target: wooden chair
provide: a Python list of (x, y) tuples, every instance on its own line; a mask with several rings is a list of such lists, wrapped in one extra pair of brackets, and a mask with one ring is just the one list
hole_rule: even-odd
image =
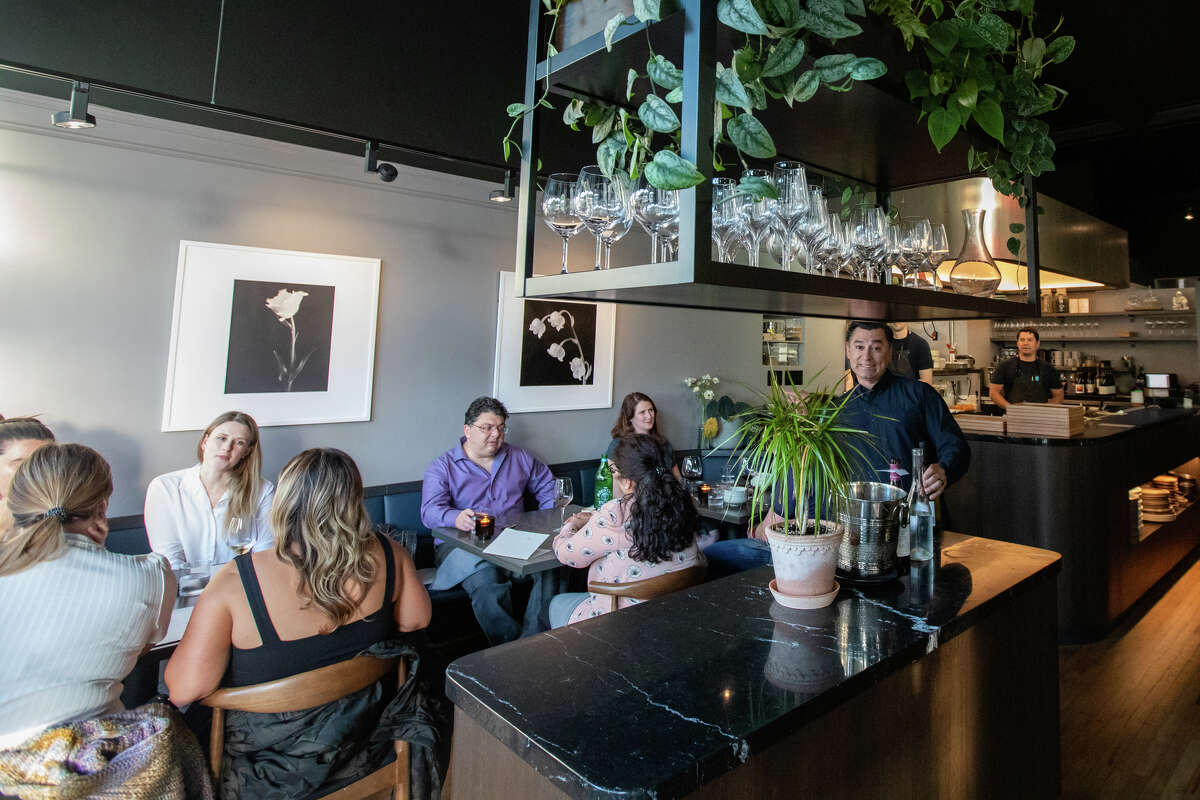
[[(222, 762), (224, 734), (224, 710), (269, 713), (302, 710), (337, 700), (369, 686), (385, 676), (389, 670), (398, 667), (399, 685), (405, 682), (405, 665), (403, 659), (380, 659), (368, 656), (358, 656), (349, 660), (266, 683), (218, 690), (199, 701), (213, 709), (210, 743), (210, 762), (214, 776), (219, 780)], [(350, 785), (324, 796), (329, 800), (353, 800), (360, 798), (393, 796), (396, 800), (408, 800), (410, 792), (408, 743), (395, 741), (396, 760)]]
[(617, 583), (588, 582), (588, 591), (595, 594), (611, 597), (609, 611), (616, 610), (618, 598), (624, 597), (640, 600), (647, 600), (698, 584), (704, 580), (706, 573), (706, 565), (696, 565), (643, 580)]

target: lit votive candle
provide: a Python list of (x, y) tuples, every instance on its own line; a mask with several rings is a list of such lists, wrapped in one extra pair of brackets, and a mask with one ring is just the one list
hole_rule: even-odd
[(484, 513), (477, 513), (475, 517), (475, 534), (482, 540), (486, 541), (491, 539), (494, 533), (494, 519), (491, 515)]
[(707, 483), (702, 483), (698, 489), (698, 501), (700, 506), (707, 507), (709, 503), (711, 488)]

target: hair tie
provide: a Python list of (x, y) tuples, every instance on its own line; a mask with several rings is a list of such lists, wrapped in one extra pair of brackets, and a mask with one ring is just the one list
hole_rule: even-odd
[(56, 506), (49, 509), (43, 514), (42, 519), (47, 519), (51, 517), (56, 517), (61, 522), (65, 522), (68, 517), (68, 513), (60, 506)]
[(662, 465), (656, 465), (655, 468), (655, 474), (661, 477), (665, 474), (666, 470)]

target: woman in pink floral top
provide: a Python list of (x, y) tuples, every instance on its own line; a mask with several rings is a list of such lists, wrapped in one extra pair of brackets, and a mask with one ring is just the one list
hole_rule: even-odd
[[(700, 519), (687, 492), (663, 462), (660, 445), (647, 434), (622, 436), (615, 447), (611, 464), (617, 498), (604, 504), (595, 513), (581, 512), (569, 518), (553, 541), (554, 553), (564, 565), (581, 568), (589, 565), (588, 580), (609, 583), (637, 581), (704, 563), (695, 540), (701, 529)], [(565, 593), (552, 598), (549, 612), (552, 628), (610, 612), (613, 598), (587, 593)], [(631, 598), (619, 598), (620, 609), (639, 602)]]

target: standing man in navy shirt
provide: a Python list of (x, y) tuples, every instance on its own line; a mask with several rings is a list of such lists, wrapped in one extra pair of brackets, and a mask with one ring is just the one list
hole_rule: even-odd
[[(443, 527), (472, 532), (476, 513), (487, 512), (497, 519), (498, 530), (502, 519), (524, 511), (524, 494), (532, 494), (541, 510), (554, 507), (554, 478), (548, 467), (523, 449), (505, 443), (508, 413), (501, 401), (487, 396), (472, 401), (465, 414), (463, 434), (458, 445), (443, 453), (427, 468), (422, 485), (421, 520), (430, 529)], [(509, 574), (490, 562), (443, 541), (437, 545), (438, 571), (431, 588), (443, 591), (461, 583), (469, 595), (474, 613), (491, 645), (498, 644), (548, 628), (546, 609), (556, 586), (546, 572), (537, 572), (523, 623), (514, 617)]]
[[(925, 442), (927, 467), (921, 476), (925, 490), (933, 500), (967, 471), (970, 453), (966, 440), (942, 399), (932, 387), (920, 381), (893, 374), (888, 368), (892, 358), (893, 331), (881, 322), (851, 321), (847, 327), (845, 346), (847, 360), (856, 382), (839, 418), (839, 424), (867, 431), (875, 437), (873, 444), (862, 448), (866, 461), (859, 464), (853, 480), (884, 481), (889, 467), (889, 456), (908, 464), (913, 448)], [(714, 577), (771, 563), (770, 549), (765, 540), (765, 527), (782, 520), (782, 515), (773, 508), (748, 539), (734, 539), (717, 542), (703, 551), (709, 562), (709, 575)], [(777, 500), (775, 506), (782, 511), (782, 500)], [(912, 477), (904, 481), (906, 490)]]
[(902, 464), (909, 461), (913, 448), (926, 442), (926, 467), (922, 476), (924, 489), (931, 499), (936, 499), (949, 485), (964, 475), (970, 461), (970, 451), (964, 436), (940, 395), (928, 384), (892, 373), (888, 368), (892, 358), (892, 329), (880, 322), (851, 321), (846, 329), (846, 355), (857, 382), (840, 416), (840, 424), (868, 431), (876, 437), (875, 448), (863, 448), (871, 463), (862, 465), (863, 473), (858, 479), (878, 481), (888, 472), (888, 457), (900, 459)]

